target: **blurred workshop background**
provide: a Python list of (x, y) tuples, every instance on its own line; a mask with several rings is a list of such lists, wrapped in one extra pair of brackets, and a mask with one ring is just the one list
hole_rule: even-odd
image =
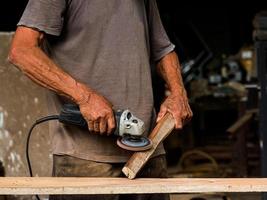
[[(205, 5), (194, 1), (158, 0), (158, 4), (163, 22), (169, 36), (175, 45), (180, 59), (183, 78), (194, 114), (193, 120), (181, 131), (176, 131), (167, 138), (164, 143), (167, 153), (167, 158), (170, 176), (175, 177), (267, 177), (267, 117), (266, 88), (267, 76), (267, 13), (265, 3), (258, 2), (242, 3), (238, 6), (225, 2), (217, 2)], [(27, 3), (27, 0), (3, 0), (0, 7), (0, 148), (0, 176), (28, 176), (25, 153), (26, 134), (34, 121), (38, 118), (46, 115), (45, 96), (45, 90), (31, 82), (6, 60), (11, 39), (17, 23)], [(50, 143), (46, 125), (41, 125), (34, 133), (31, 141), (30, 152), (34, 174), (40, 176), (51, 176), (51, 157), (49, 147)], [(154, 74), (154, 96), (157, 108), (168, 93), (161, 79)], [(186, 195), (176, 199), (230, 199), (228, 194), (214, 194), (206, 196), (197, 197), (192, 195)], [(260, 195), (245, 196), (232, 195), (231, 199), (261, 199)]]

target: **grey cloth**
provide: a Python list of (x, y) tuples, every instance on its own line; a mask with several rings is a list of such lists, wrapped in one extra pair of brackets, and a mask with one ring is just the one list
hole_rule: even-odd
[[(155, 0), (37, 0), (29, 0), (27, 7), (18, 25), (30, 27), (45, 32), (47, 36), (44, 48), (48, 56), (56, 63), (77, 80), (84, 83), (109, 100), (113, 105), (115, 110), (120, 109), (129, 109), (146, 123), (146, 134), (150, 131), (153, 123), (153, 97), (151, 79), (151, 62), (156, 62), (164, 56), (174, 50), (174, 46), (169, 40), (162, 25)], [(103, 162), (123, 162), (127, 161), (131, 153), (116, 146), (116, 138), (91, 134), (87, 131), (81, 130), (76, 127), (66, 126), (51, 121), (50, 130), (52, 138), (53, 153), (60, 155), (69, 155), (84, 159)], [(51, 92), (48, 96), (48, 107), (52, 115), (59, 112), (61, 107), (67, 100)], [(156, 152), (155, 156), (164, 153), (162, 145)]]

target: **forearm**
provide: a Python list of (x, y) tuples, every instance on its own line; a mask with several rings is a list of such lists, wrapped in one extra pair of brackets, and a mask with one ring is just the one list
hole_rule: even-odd
[(87, 96), (90, 89), (78, 82), (68, 74), (65, 72), (50, 59), (38, 46), (34, 46), (30, 48), (26, 47), (17, 47), (11, 48), (11, 52), (9, 56), (9, 60), (15, 65), (24, 73), (30, 78), (34, 81), (43, 86), (54, 91), (59, 94), (67, 97), (76, 102), (86, 101)]
[(172, 94), (178, 94), (185, 93), (185, 91), (181, 74), (180, 65), (178, 57), (176, 53), (175, 52), (171, 52), (163, 58), (161, 59), (157, 65), (157, 70), (159, 74), (165, 81), (166, 82), (171, 93)]
[(164, 57), (158, 64), (157, 67), (159, 73), (163, 78), (166, 82), (168, 86), (171, 93), (165, 100), (162, 104), (158, 116), (157, 121), (161, 120), (164, 115), (168, 112), (171, 113), (175, 120), (176, 128), (180, 130), (183, 126), (185, 124), (191, 119), (193, 115), (189, 105), (187, 96), (186, 91), (184, 87), (182, 78), (181, 73), (178, 57), (175, 52), (172, 52)]

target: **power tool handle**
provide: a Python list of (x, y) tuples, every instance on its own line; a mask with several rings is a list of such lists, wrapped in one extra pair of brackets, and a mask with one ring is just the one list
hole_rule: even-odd
[(64, 104), (61, 110), (59, 117), (59, 122), (64, 123), (62, 124), (73, 125), (78, 126), (82, 128), (87, 128), (87, 123), (85, 119), (83, 117), (78, 106), (74, 104)]
[[(70, 104), (64, 104), (59, 115), (59, 122), (64, 123), (62, 124), (78, 126), (84, 129), (88, 129), (87, 121), (86, 121), (81, 113), (78, 105), (68, 103)], [(120, 118), (123, 111), (116, 111), (118, 112), (114, 112), (116, 127), (114, 131), (114, 135), (119, 136), (120, 136), (119, 132), (119, 128)]]

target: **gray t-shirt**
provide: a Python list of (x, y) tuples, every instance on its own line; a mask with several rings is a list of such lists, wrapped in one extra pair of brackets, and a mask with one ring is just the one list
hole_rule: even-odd
[[(128, 109), (145, 122), (147, 134), (150, 130), (153, 122), (153, 97), (151, 79), (151, 62), (156, 62), (164, 56), (174, 50), (174, 45), (170, 42), (162, 25), (155, 0), (34, 0), (30, 0), (18, 25), (37, 29), (47, 34), (46, 41), (44, 49), (50, 58), (78, 81), (83, 82), (106, 98), (114, 105), (114, 109)], [(62, 154), (74, 156), (79, 158), (103, 162), (124, 162), (128, 160), (131, 153), (116, 146), (116, 136), (104, 136), (96, 135), (72, 126), (64, 126), (56, 122), (50, 122), (50, 131), (52, 138), (52, 148), (54, 154)], [(61, 106), (67, 100), (50, 92), (48, 99), (48, 107), (51, 114), (59, 113)], [(155, 155), (164, 153), (162, 144)]]

